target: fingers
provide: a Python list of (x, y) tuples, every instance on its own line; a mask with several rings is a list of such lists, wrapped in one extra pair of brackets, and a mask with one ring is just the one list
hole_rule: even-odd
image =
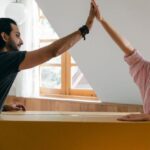
[(116, 119), (119, 121), (130, 121), (134, 119), (132, 118), (131, 117), (127, 115), (128, 116), (123, 116)]
[(7, 111), (25, 111), (25, 107), (23, 105), (19, 104), (15, 104), (8, 106), (11, 108)]
[(12, 104), (14, 105), (4, 105), (3, 107), (3, 111), (11, 111), (9, 112), (14, 111), (26, 111), (25, 107), (23, 105), (19, 104), (15, 105), (17, 104)]
[(117, 120), (122, 121), (149, 121), (149, 117), (145, 114), (129, 114), (131, 115), (122, 116), (124, 117), (117, 118)]
[(97, 19), (97, 20), (101, 22), (103, 19), (102, 15), (101, 14), (100, 9), (98, 7), (98, 5), (97, 5), (95, 0), (91, 0), (91, 2), (94, 8), (95, 15)]
[(91, 2), (91, 6), (90, 11), (93, 11), (94, 13), (94, 6)]
[(23, 105), (17, 104), (16, 107), (16, 109), (24, 111), (26, 111), (25, 107)]
[(91, 8), (94, 9), (94, 6), (92, 2), (91, 3)]
[(91, 2), (94, 7), (97, 7), (97, 5), (95, 1), (96, 0), (92, 0)]

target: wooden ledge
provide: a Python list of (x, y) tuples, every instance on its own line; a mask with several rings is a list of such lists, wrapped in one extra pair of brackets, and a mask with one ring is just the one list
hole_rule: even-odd
[(121, 116), (129, 114), (130, 113), (126, 113), (102, 112), (58, 112), (38, 111), (27, 111), (25, 112), (5, 112), (1, 113), (0, 117), (0, 121), (36, 121), (43, 122), (41, 121), (54, 122), (93, 122), (97, 123), (104, 122), (121, 122), (116, 119)]

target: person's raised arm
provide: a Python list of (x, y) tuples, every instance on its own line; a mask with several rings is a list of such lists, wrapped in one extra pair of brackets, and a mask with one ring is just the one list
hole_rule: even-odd
[(92, 0), (92, 3), (95, 9), (96, 17), (97, 19), (101, 24), (107, 32), (111, 37), (117, 44), (122, 50), (126, 55), (131, 55), (133, 53), (134, 49), (134, 47), (128, 42), (130, 41), (128, 41), (115, 30), (104, 18), (101, 13), (99, 9), (97, 4), (96, 4), (95, 0)]
[(91, 6), (89, 15), (86, 22), (85, 26), (81, 27), (80, 30), (78, 30), (60, 39), (49, 45), (34, 51), (28, 52), (27, 53), (25, 57), (25, 58), (21, 64), (20, 63), (19, 70), (21, 70), (31, 68), (41, 64), (47, 61), (52, 58), (60, 55), (68, 50), (76, 44), (84, 35), (88, 33), (92, 26), (95, 16), (95, 11), (93, 6), (91, 2)]

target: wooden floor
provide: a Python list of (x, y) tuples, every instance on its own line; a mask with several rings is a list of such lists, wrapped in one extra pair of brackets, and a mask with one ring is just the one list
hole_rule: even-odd
[(117, 121), (117, 118), (128, 113), (106, 113), (98, 112), (100, 113), (92, 112), (27, 112), (21, 113), (18, 112), (14, 113), (2, 113), (0, 116), (0, 150), (62, 150), (150, 150), (150, 141), (149, 143), (150, 135), (150, 122), (123, 122)]

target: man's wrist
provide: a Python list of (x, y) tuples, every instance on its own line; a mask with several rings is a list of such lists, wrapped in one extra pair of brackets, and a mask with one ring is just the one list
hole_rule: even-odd
[(81, 27), (80, 26), (79, 30), (81, 34), (84, 39), (85, 41), (85, 38), (86, 40), (85, 35), (89, 33), (89, 29), (87, 25), (85, 25)]

